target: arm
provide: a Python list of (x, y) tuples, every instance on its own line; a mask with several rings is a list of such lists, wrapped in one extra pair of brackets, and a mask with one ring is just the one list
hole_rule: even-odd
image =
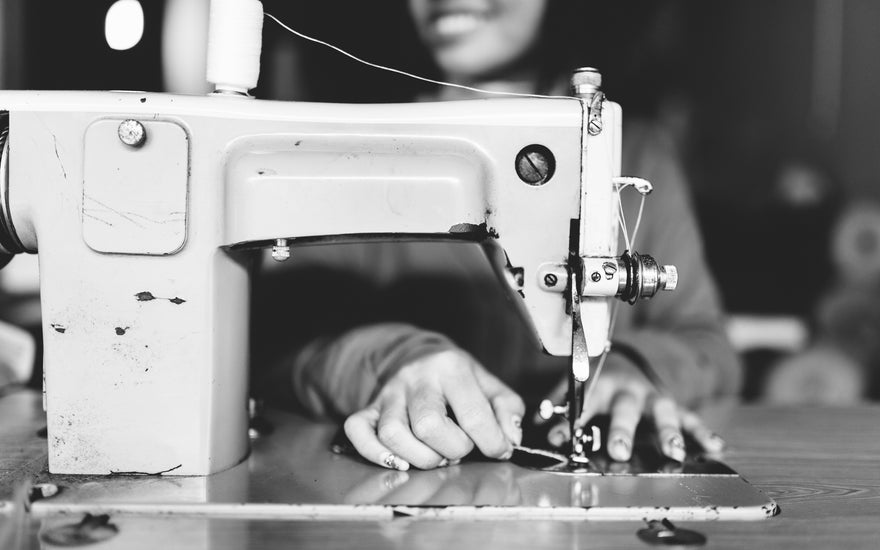
[(288, 377), (286, 386), (292, 390), (295, 402), (312, 416), (344, 418), (367, 406), (380, 388), (398, 373), (403, 367), (429, 355), (457, 349), (454, 343), (439, 333), (428, 331), (403, 323), (381, 323), (351, 329), (336, 337), (319, 338), (306, 346), (294, 355), (291, 362), (284, 367)]
[[(656, 191), (649, 196), (635, 247), (650, 253), (663, 262), (677, 265), (680, 275), (679, 286), (674, 293), (664, 293), (633, 307), (621, 306), (616, 330), (613, 339), (632, 347), (649, 360), (676, 400), (683, 405), (696, 406), (702, 401), (720, 395), (736, 395), (740, 388), (742, 376), (740, 363), (724, 332), (724, 313), (714, 279), (705, 261), (702, 240), (676, 150), (668, 138), (655, 131), (636, 127), (629, 130), (634, 139), (626, 144), (624, 158), (629, 160), (628, 173), (643, 175), (654, 183)], [(638, 206), (638, 198), (634, 192), (623, 197), (629, 227), (633, 226)]]
[(347, 417), (343, 429), (363, 458), (389, 468), (405, 470), (412, 465), (424, 469), (447, 465), (464, 457), (476, 446), (487, 457), (507, 459), (521, 439), (520, 424), (524, 409), (521, 399), (445, 336), (402, 323), (381, 323), (352, 329), (337, 337), (319, 339), (309, 344), (277, 369), (271, 385), (293, 394), (294, 402), (315, 416)]

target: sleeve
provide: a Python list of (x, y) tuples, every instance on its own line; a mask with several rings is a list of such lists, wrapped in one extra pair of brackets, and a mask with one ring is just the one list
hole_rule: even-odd
[[(647, 178), (654, 184), (654, 192), (648, 196), (635, 248), (655, 257), (660, 264), (674, 264), (679, 270), (679, 285), (675, 291), (659, 295), (630, 307), (622, 304), (618, 323), (613, 340), (634, 350), (644, 357), (678, 402), (691, 406), (716, 396), (737, 394), (740, 390), (742, 374), (739, 358), (726, 338), (724, 313), (718, 290), (704, 257), (703, 244), (675, 147), (671, 140), (658, 132), (637, 129), (629, 131), (634, 139), (624, 148), (624, 161), (630, 174)], [(639, 197), (632, 191), (627, 197), (622, 197), (628, 218), (636, 216)]]
[(345, 417), (368, 405), (379, 388), (401, 368), (425, 356), (451, 349), (457, 348), (451, 340), (439, 333), (425, 330), (405, 323), (381, 323), (354, 328), (335, 337), (316, 339), (278, 365), (264, 382), (263, 394), (270, 398), (294, 403), (297, 408), (308, 414), (318, 417)]

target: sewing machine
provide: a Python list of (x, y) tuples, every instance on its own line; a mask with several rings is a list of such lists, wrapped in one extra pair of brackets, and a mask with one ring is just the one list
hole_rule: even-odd
[(601, 133), (584, 133), (592, 110), (577, 99), (513, 99), (425, 105), (363, 106), (268, 102), (229, 96), (187, 97), (137, 93), (6, 92), (0, 101), (9, 118), (3, 153), (3, 248), (10, 253), (39, 251), (45, 347), (45, 393), (52, 472), (90, 474), (120, 471), (159, 471), (178, 466), (177, 475), (204, 475), (236, 465), (247, 453), (247, 316), (253, 249), (270, 245), (279, 260), (288, 257), (290, 245), (317, 239), (417, 236), (430, 239), (465, 239), (500, 245), (506, 264), (494, 266), (549, 354), (572, 355), (573, 334), (575, 373), (605, 349), (608, 331), (608, 296), (650, 295), (665, 285), (665, 271), (645, 256), (639, 261), (615, 255), (614, 177), (619, 174), (620, 112), (616, 104), (604, 103)]
[[(635, 301), (675, 287), (675, 268), (659, 265), (649, 256), (617, 251), (617, 189), (620, 179), (621, 109), (602, 95), (598, 73), (586, 68), (574, 73), (572, 98), (513, 98), (432, 104), (342, 105), (258, 101), (246, 95), (247, 88), (216, 77), (217, 93), (204, 97), (128, 92), (0, 92), (0, 109), (5, 113), (0, 172), (0, 246), (6, 254), (39, 252), (44, 344), (44, 390), (50, 475), (77, 474), (103, 479), (101, 497), (156, 499), (154, 476), (209, 476), (184, 479), (179, 487), (200, 486), (198, 500), (210, 500), (208, 487), (248, 474), (248, 316), (250, 284), (258, 251), (270, 246), (275, 260), (296, 262), (295, 246), (321, 240), (398, 238), (457, 239), (483, 243), (502, 283), (548, 354), (571, 357), (569, 399), (562, 409), (573, 423), (596, 361), (608, 348), (611, 300)], [(549, 477), (543, 486), (574, 500), (567, 505), (590, 507), (589, 492)], [(325, 464), (326, 443), (300, 451), (304, 464)], [(575, 463), (589, 460), (580, 434), (571, 441), (570, 457)], [(766, 501), (748, 492), (731, 507), (755, 509)], [(296, 448), (296, 430), (274, 436)], [(179, 500), (164, 487), (159, 500)], [(222, 501), (241, 502), (240, 492), (234, 492)], [(267, 463), (256, 450), (249, 460)], [(720, 473), (745, 485), (732, 471)]]

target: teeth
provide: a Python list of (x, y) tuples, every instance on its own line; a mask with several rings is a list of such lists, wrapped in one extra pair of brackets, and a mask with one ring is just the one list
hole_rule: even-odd
[(481, 25), (485, 20), (485, 16), (475, 13), (456, 13), (454, 14), (448, 14), (440, 16), (435, 22), (435, 29), (438, 34), (443, 35), (457, 35), (471, 32)]

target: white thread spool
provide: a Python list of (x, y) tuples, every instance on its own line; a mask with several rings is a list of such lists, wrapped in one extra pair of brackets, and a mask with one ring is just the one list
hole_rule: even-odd
[(207, 69), (207, 81), (213, 84), (217, 92), (228, 92), (245, 94), (258, 84), (262, 39), (263, 9), (260, 0), (212, 0), (210, 8), (208, 40)]

